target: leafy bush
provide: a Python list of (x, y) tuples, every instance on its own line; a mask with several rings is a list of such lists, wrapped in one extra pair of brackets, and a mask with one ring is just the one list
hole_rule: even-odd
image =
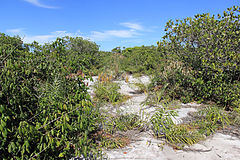
[(71, 59), (75, 54), (75, 52), (69, 52), (69, 48), (66, 48), (64, 39), (57, 39), (54, 43), (41, 46), (36, 43), (27, 45), (22, 43), (21, 39), (17, 37), (10, 37), (0, 33), (0, 120), (0, 153), (2, 159), (48, 159), (69, 158), (74, 155), (78, 156), (83, 155), (86, 157), (91, 153), (97, 152), (94, 141), (90, 136), (98, 129), (99, 115), (99, 111), (90, 103), (90, 97), (87, 93), (87, 86), (82, 82), (86, 77), (80, 72), (70, 72), (82, 69), (81, 64), (75, 61), (70, 63)]
[[(226, 10), (222, 17), (219, 13), (217, 16), (211, 16), (208, 14), (199, 14), (194, 17), (196, 18), (186, 18), (182, 20), (177, 20), (174, 22), (170, 20), (166, 26), (166, 34), (163, 42), (158, 42), (160, 50), (165, 47), (164, 54), (166, 55), (173, 54), (174, 60), (177, 60), (183, 63), (187, 67), (192, 69), (192, 74), (194, 78), (187, 82), (186, 86), (188, 86), (192, 89), (194, 94), (192, 94), (193, 98), (200, 100), (211, 100), (228, 107), (236, 104), (240, 97), (239, 90), (240, 68), (240, 51), (239, 42), (240, 30), (239, 32), (240, 24), (240, 7), (235, 6)], [(184, 80), (184, 77), (174, 78), (180, 80)]]
[(164, 64), (166, 65), (160, 72), (156, 72), (154, 76), (151, 80), (151, 84), (149, 86), (150, 89), (155, 92), (160, 93), (160, 91), (162, 96), (161, 99), (180, 99), (184, 102), (188, 102), (192, 100), (193, 95), (193, 91), (191, 83), (193, 79), (192, 70), (187, 67), (182, 63), (178, 61), (175, 61), (169, 60)]
[(153, 69), (157, 68), (159, 60), (157, 51), (157, 47), (153, 46), (142, 46), (140, 47), (127, 48), (123, 50), (122, 51), (122, 55), (124, 56), (121, 62), (121, 66), (122, 70), (123, 70), (130, 73), (148, 73), (152, 71)]
[(139, 116), (134, 114), (129, 114), (125, 115), (120, 115), (115, 117), (111, 117), (106, 124), (106, 130), (107, 130), (111, 133), (118, 131), (125, 131), (134, 129), (139, 128), (141, 128), (142, 122), (143, 121), (141, 121)]
[(213, 106), (211, 106), (206, 108), (202, 110), (200, 110), (197, 114), (198, 118), (193, 124), (198, 127), (200, 133), (205, 135), (207, 136), (214, 132), (218, 129), (223, 128), (228, 125), (230, 124), (229, 118), (225, 111), (224, 110), (219, 108), (220, 107)]
[(224, 110), (219, 108), (220, 107), (212, 106), (208, 107), (197, 112), (195, 116), (193, 117), (195, 118), (191, 123), (187, 124), (175, 124), (172, 119), (177, 115), (176, 111), (167, 109), (167, 106), (162, 107), (164, 108), (159, 108), (157, 112), (151, 117), (151, 122), (154, 133), (156, 137), (165, 138), (167, 142), (175, 147), (180, 148), (180, 149), (185, 145), (190, 145), (194, 144), (208, 136), (213, 133), (218, 129), (221, 129), (230, 124), (230, 122), (228, 116)]
[(96, 83), (94, 87), (95, 87), (95, 94), (96, 98), (100, 101), (107, 102), (114, 104), (115, 104), (122, 101), (123, 97), (118, 91), (120, 88), (118, 84), (113, 82), (100, 82)]
[(190, 125), (176, 125), (173, 121), (172, 119), (177, 115), (176, 111), (171, 110), (167, 110), (167, 108), (160, 108), (151, 118), (152, 127), (155, 135), (156, 137), (165, 138), (167, 142), (175, 147), (180, 148), (181, 148), (185, 145), (191, 145), (197, 142), (203, 138), (203, 136), (196, 131), (198, 130), (193, 129), (192, 130)]

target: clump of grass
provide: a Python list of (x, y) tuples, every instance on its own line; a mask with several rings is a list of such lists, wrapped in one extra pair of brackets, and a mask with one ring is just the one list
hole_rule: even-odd
[(198, 128), (199, 133), (203, 134), (207, 136), (208, 136), (216, 131), (216, 130), (221, 129), (230, 124), (229, 117), (224, 109), (222, 109), (216, 106), (210, 106), (206, 108), (201, 110), (198, 112), (196, 114), (197, 119), (192, 123), (192, 125)]
[(232, 123), (233, 125), (237, 125), (240, 126), (240, 107), (236, 108), (235, 107), (231, 115)]
[[(130, 139), (129, 135), (123, 133), (126, 133), (126, 131), (133, 130), (142, 130), (143, 124), (143, 122), (141, 121), (139, 116), (134, 114), (128, 114), (124, 115), (110, 116), (109, 115), (105, 117), (105, 120), (101, 131), (97, 132), (99, 133), (94, 136), (99, 138), (96, 139), (99, 139), (99, 146), (110, 149), (115, 148), (120, 148), (125, 146), (130, 143)], [(122, 132), (122, 134), (117, 133), (119, 132)]]
[(103, 148), (112, 149), (117, 148), (121, 148), (125, 146), (130, 143), (130, 141), (128, 137), (124, 136), (122, 136), (111, 134), (103, 130), (98, 132), (93, 136), (100, 141), (97, 142), (97, 143), (99, 147)]
[(125, 114), (127, 115), (122, 115), (111, 117), (110, 118), (106, 124), (106, 128), (108, 131), (109, 132), (113, 133), (117, 131), (125, 131), (129, 130), (138, 129), (142, 128), (143, 124), (143, 123), (139, 116), (135, 114)]
[(124, 96), (119, 93), (118, 91), (120, 88), (118, 84), (113, 82), (99, 82), (94, 86), (95, 88), (95, 99), (96, 97), (97, 101), (106, 102), (113, 104), (116, 104), (123, 101)]
[(98, 82), (94, 85), (95, 93), (95, 97), (96, 101), (100, 102), (104, 102), (108, 103), (115, 104), (119, 103), (126, 99), (126, 97), (120, 93), (119, 92), (120, 87), (118, 83), (115, 83), (112, 81), (114, 76), (101, 73), (98, 77)]
[(218, 129), (222, 129), (223, 128), (230, 123), (227, 115), (224, 110), (219, 108), (215, 106), (208, 107), (196, 113), (195, 117), (196, 119), (195, 121), (189, 124), (178, 124), (180, 125), (174, 124), (174, 123), (172, 119), (173, 118), (177, 115), (176, 111), (166, 109), (169, 107), (164, 106), (166, 107), (160, 108), (159, 108), (157, 112), (152, 116), (151, 121), (152, 126), (155, 136), (159, 138), (165, 138), (168, 143), (175, 147), (179, 149), (183, 148), (186, 145), (191, 145), (201, 140), (213, 133)]

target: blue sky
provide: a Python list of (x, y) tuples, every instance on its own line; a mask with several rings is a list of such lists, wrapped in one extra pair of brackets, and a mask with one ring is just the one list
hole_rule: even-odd
[(192, 17), (196, 14), (201, 13), (209, 13), (214, 14), (221, 13), (229, 7), (240, 4), (240, 0), (0, 0), (0, 31), (9, 35), (17, 35), (21, 36), (24, 42), (29, 43), (35, 40), (42, 44), (56, 39), (56, 37), (69, 36), (80, 36), (93, 41), (100, 45), (100, 50), (110, 50), (115, 47), (120, 46), (131, 47), (145, 45), (156, 45), (156, 42), (159, 41), (164, 34), (164, 27), (167, 21), (171, 19), (181, 19), (187, 17)]

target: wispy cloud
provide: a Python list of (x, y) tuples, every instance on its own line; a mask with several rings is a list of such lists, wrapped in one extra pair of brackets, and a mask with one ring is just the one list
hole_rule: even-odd
[(120, 23), (120, 25), (121, 25), (134, 30), (143, 30), (143, 26), (141, 26), (141, 25), (137, 23), (125, 22), (124, 23)]
[(96, 41), (98, 41), (109, 40), (113, 38), (132, 38), (138, 36), (136, 35), (140, 35), (139, 31), (144, 31), (143, 26), (140, 26), (142, 25), (136, 23), (124, 22), (125, 23), (120, 23), (120, 25), (125, 27), (129, 29), (113, 30), (108, 30), (100, 32), (101, 31), (92, 31), (90, 36), (89, 36), (91, 40)]
[(34, 5), (38, 7), (51, 9), (55, 9), (59, 7), (46, 5), (42, 3), (38, 0), (23, 0)]
[(68, 36), (72, 37), (76, 37), (79, 36), (84, 37), (82, 36), (81, 36), (81, 32), (79, 31), (75, 32), (77, 33), (72, 33), (65, 31), (56, 31), (54, 32), (49, 33), (51, 34), (39, 35), (33, 35), (35, 36), (27, 35), (23, 36), (23, 41), (26, 43), (33, 43), (31, 42), (36, 41), (40, 43), (41, 44), (48, 43), (53, 41), (57, 39), (55, 38)]
[(90, 39), (91, 39), (95, 41), (104, 40), (114, 38), (130, 38), (138, 34), (134, 31), (130, 30), (109, 30), (107, 31), (100, 32), (96, 31), (92, 31), (90, 37), (89, 35)]
[(139, 36), (141, 36), (143, 32), (147, 31), (140, 24), (128, 22), (123, 22), (125, 23), (119, 23), (119, 25), (124, 27), (124, 28), (117, 30), (116, 29), (101, 31), (93, 31), (88, 34), (83, 34), (79, 31), (73, 33), (65, 31), (55, 31), (48, 34), (38, 35), (33, 35), (27, 34), (25, 33), (25, 29), (21, 28), (12, 29), (8, 29), (6, 32), (15, 35), (17, 34), (22, 37), (24, 42), (27, 43), (33, 43), (31, 42), (36, 41), (41, 44), (48, 43), (53, 41), (58, 37), (62, 37), (66, 36), (75, 37), (79, 36), (85, 38), (83, 39), (88, 39), (94, 41), (107, 41), (115, 39), (124, 40), (128, 40), (135, 39), (135, 43), (137, 38), (139, 42)]
[(16, 35), (19, 34), (23, 33), (24, 28), (17, 28), (13, 29), (7, 29), (6, 32), (12, 34)]

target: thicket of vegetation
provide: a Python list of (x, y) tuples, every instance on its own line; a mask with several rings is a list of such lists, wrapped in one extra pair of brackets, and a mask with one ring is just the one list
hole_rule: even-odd
[(1, 115), (0, 128), (0, 154), (2, 159), (56, 159), (59, 157), (68, 157), (82, 154), (87, 157), (89, 153), (94, 152), (95, 144), (90, 135), (98, 129), (99, 113), (91, 102), (90, 97), (87, 93), (87, 87), (83, 80), (87, 78), (84, 74), (85, 69), (92, 66), (98, 50), (98, 46), (94, 43), (78, 38), (69, 38), (57, 39), (54, 43), (41, 46), (36, 43), (29, 45), (25, 44), (17, 37), (11, 37), (1, 34), (0, 37), (0, 65), (1, 69), (0, 78), (0, 111)]
[(172, 54), (174, 58), (174, 61), (178, 60), (178, 64), (183, 68), (179, 70), (180, 66), (176, 68), (179, 78), (175, 77), (176, 83), (169, 82), (178, 92), (178, 87), (185, 92), (184, 96), (190, 95), (192, 99), (203, 101), (204, 100), (210, 100), (227, 107), (233, 106), (236, 107), (240, 105), (240, 81), (240, 34), (240, 20), (239, 7), (233, 7), (225, 11), (223, 15), (211, 16), (208, 14), (199, 14), (192, 18), (187, 18), (182, 20), (170, 21), (167, 23), (166, 28), (167, 33), (164, 37), (163, 43), (159, 42), (159, 48), (164, 47), (168, 51), (164, 54), (167, 56)]
[[(2, 159), (49, 159), (68, 158), (82, 155), (86, 157), (97, 154), (100, 146), (106, 146), (105, 142), (113, 146), (117, 143), (111, 143), (98, 134), (103, 122), (102, 116), (87, 91), (88, 87), (84, 80), (91, 78), (92, 73), (96, 75), (103, 72), (110, 75), (112, 80), (120, 77), (124, 74), (145, 74), (152, 75), (152, 82), (146, 90), (151, 91), (149, 99), (156, 99), (156, 104), (165, 99), (178, 99), (184, 102), (199, 101), (211, 101), (228, 110), (234, 108), (235, 112), (234, 121), (239, 122), (240, 90), (240, 8), (235, 6), (225, 11), (222, 15), (212, 16), (208, 14), (200, 14), (192, 18), (166, 22), (166, 34), (157, 46), (145, 46), (122, 49), (118, 46), (110, 52), (99, 51), (99, 46), (93, 42), (77, 37), (68, 37), (60, 38), (49, 44), (40, 45), (36, 42), (25, 45), (19, 37), (11, 37), (0, 33), (0, 154)], [(202, 126), (201, 130), (188, 135), (187, 128), (180, 128), (172, 123), (172, 121), (161, 116), (169, 113), (164, 110), (157, 112), (151, 119), (156, 136), (164, 135), (170, 143), (174, 141), (171, 136), (177, 133), (183, 133), (189, 137), (201, 137), (199, 132), (211, 132), (220, 124), (228, 123), (228, 118), (221, 119), (223, 111), (216, 112), (210, 108), (209, 114), (205, 114), (209, 121), (209, 127)], [(98, 99), (113, 103), (122, 101), (123, 96), (118, 93), (119, 86), (107, 80), (99, 81), (96, 87)], [(119, 118), (113, 117), (108, 124), (109, 127), (113, 126), (109, 133), (116, 129), (123, 130), (141, 126), (136, 116), (123, 116)], [(192, 139), (183, 138), (178, 141), (193, 143)], [(168, 121), (168, 127), (162, 128), (166, 125), (164, 121)], [(201, 123), (205, 124), (203, 117)], [(128, 122), (132, 122), (129, 128)], [(125, 123), (120, 125), (120, 121)]]

